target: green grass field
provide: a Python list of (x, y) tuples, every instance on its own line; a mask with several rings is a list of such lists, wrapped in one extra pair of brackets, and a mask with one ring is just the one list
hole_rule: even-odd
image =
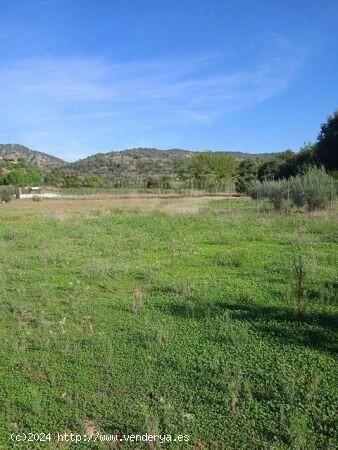
[[(315, 215), (256, 212), (254, 201), (246, 200), (215, 200), (200, 204), (198, 214), (169, 214), (160, 210), (114, 208), (108, 204), (104, 214), (95, 204), (72, 211), (63, 200), (61, 214), (57, 209), (58, 203), (26, 201), (30, 208), (0, 204), (0, 309), (1, 362), (0, 369), (0, 448), (89, 448), (96, 449), (117, 448), (111, 443), (84, 443), (76, 445), (55, 443), (56, 433), (154, 433), (190, 436), (189, 444), (173, 442), (169, 448), (224, 449), (335, 449), (335, 415), (337, 408), (337, 373), (335, 357), (337, 238), (337, 221), (334, 212)], [(295, 252), (304, 256), (308, 276), (305, 312), (298, 313), (294, 298), (292, 265)], [(10, 435), (24, 432), (52, 433), (52, 441), (44, 443), (12, 443)], [(144, 444), (123, 443), (121, 448), (150, 448)]]

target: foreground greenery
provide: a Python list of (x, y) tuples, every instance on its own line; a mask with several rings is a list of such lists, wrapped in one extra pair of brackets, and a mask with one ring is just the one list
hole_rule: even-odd
[[(0, 283), (1, 388), (0, 393), (0, 448), (14, 448), (9, 438), (11, 432), (86, 432), (88, 426), (102, 433), (156, 433), (189, 434), (191, 447), (241, 449), (334, 449), (337, 396), (334, 338), (337, 252), (336, 220), (326, 212), (316, 216), (256, 212), (254, 201), (211, 201), (196, 215), (145, 214), (141, 210), (127, 213), (118, 209), (105, 216), (96, 208), (68, 217), (46, 212), (43, 201), (33, 205), (31, 210), (12, 209), (12, 205), (2, 206), (0, 225), (1, 264)], [(298, 254), (305, 260), (305, 305), (300, 309), (295, 297), (293, 263)], [(98, 444), (90, 444), (87, 448), (108, 448)], [(36, 448), (32, 445), (18, 444), (17, 448)], [(54, 441), (43, 448), (57, 448)]]

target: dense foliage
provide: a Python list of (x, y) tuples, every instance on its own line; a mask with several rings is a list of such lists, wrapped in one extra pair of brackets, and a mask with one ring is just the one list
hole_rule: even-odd
[(196, 153), (190, 158), (179, 162), (176, 167), (176, 171), (179, 179), (193, 188), (208, 190), (214, 190), (221, 189), (232, 184), (235, 175), (236, 163), (235, 159), (227, 155), (221, 153), (207, 151), (209, 152)]
[(22, 187), (31, 186), (39, 186), (43, 181), (43, 174), (41, 170), (35, 165), (27, 164), (25, 160), (21, 159), (16, 162), (11, 162), (4, 160), (0, 160), (0, 185), (13, 185)]
[(338, 110), (329, 117), (325, 123), (321, 125), (321, 130), (318, 137), (317, 148), (316, 152), (319, 160), (324, 166), (327, 170), (338, 170)]
[(260, 181), (269, 180), (275, 180), (288, 178), (302, 173), (307, 170), (308, 167), (313, 166), (320, 167), (320, 162), (316, 153), (316, 146), (312, 144), (308, 144), (300, 149), (299, 153), (295, 153), (289, 150), (277, 154), (273, 160), (263, 162), (258, 169), (258, 178)]
[[(142, 176), (118, 177), (112, 178), (95, 173), (89, 175), (63, 169), (54, 169), (48, 172), (45, 179), (45, 184), (48, 185), (66, 188), (75, 187), (125, 187), (149, 189), (177, 189), (184, 188), (200, 189), (209, 191), (227, 189), (232, 189), (235, 174), (236, 162), (232, 157), (221, 153), (205, 152), (194, 154), (186, 158), (177, 158), (174, 162), (171, 172), (167, 175), (160, 172), (157, 174), (147, 174), (146, 169)], [(143, 164), (139, 160), (138, 165)]]
[(236, 171), (235, 182), (236, 191), (240, 193), (246, 193), (250, 192), (257, 179), (257, 175), (259, 166), (258, 160), (250, 159), (244, 159), (239, 163)]
[(323, 168), (318, 168), (311, 165), (303, 174), (292, 177), (288, 179), (272, 180), (266, 180), (255, 184), (251, 191), (252, 195), (257, 199), (267, 199), (271, 202), (275, 209), (279, 210), (293, 206), (298, 208), (306, 206), (308, 210), (324, 209), (332, 202), (335, 195), (334, 179), (328, 175)]
[[(236, 175), (236, 192), (255, 192), (257, 181), (262, 197), (269, 198), (276, 208), (281, 208), (287, 196), (285, 180), (292, 180), (292, 192), (294, 196), (294, 205), (303, 205), (307, 204), (310, 209), (322, 208), (328, 202), (323, 199), (328, 196), (327, 175), (320, 169), (323, 167), (336, 178), (338, 155), (338, 112), (334, 112), (322, 126), (316, 143), (303, 146), (297, 154), (289, 150), (276, 154), (273, 159), (264, 160), (257, 158), (256, 161), (249, 159), (242, 161), (238, 164)], [(309, 193), (305, 201), (304, 195), (305, 191)], [(313, 204), (310, 198), (314, 199)]]
[(45, 179), (45, 184), (49, 186), (53, 186), (65, 188), (84, 187), (89, 187), (98, 188), (103, 186), (104, 182), (103, 178), (99, 175), (93, 174), (94, 175), (81, 176), (75, 172), (71, 172), (60, 169), (53, 169), (46, 174)]

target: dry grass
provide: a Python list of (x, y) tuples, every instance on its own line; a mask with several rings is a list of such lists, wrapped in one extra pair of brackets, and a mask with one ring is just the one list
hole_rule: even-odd
[[(90, 217), (103, 217), (114, 210), (122, 210), (127, 212), (138, 210), (145, 213), (150, 212), (159, 211), (171, 214), (197, 214), (200, 208), (206, 205), (208, 201), (212, 200), (224, 199), (224, 196), (176, 197), (133, 197), (118, 197), (109, 195), (99, 198), (59, 199), (45, 199), (40, 202), (34, 202), (30, 199), (15, 201), (1, 206), (3, 213), (10, 212), (19, 212), (23, 220), (29, 220), (29, 217), (36, 214), (55, 217), (61, 221), (67, 220), (70, 217), (78, 214)], [(242, 200), (238, 197), (238, 201)]]

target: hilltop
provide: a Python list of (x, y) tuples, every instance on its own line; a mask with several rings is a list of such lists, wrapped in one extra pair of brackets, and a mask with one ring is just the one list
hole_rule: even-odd
[[(113, 151), (106, 153), (98, 153), (88, 157), (69, 164), (64, 169), (81, 174), (95, 173), (102, 175), (108, 178), (114, 177), (131, 178), (142, 176), (169, 175), (174, 171), (177, 164), (186, 159), (199, 152), (174, 148), (175, 149), (162, 150), (155, 148), (134, 148), (121, 151)], [(258, 157), (271, 158), (273, 154), (254, 154), (226, 151), (228, 152), (215, 152), (232, 156), (236, 159), (243, 159), (249, 157), (253, 158)]]
[(163, 150), (152, 148), (136, 148), (122, 151), (113, 151), (106, 153), (99, 153), (69, 164), (66, 169), (81, 174), (96, 173), (107, 177), (108, 178), (114, 177), (131, 178), (142, 176), (161, 175), (170, 174), (174, 169), (176, 163), (181, 160), (191, 157), (193, 152), (179, 149)]
[[(175, 148), (166, 150), (162, 150), (155, 148), (133, 148), (120, 151), (112, 151), (105, 153), (97, 153), (82, 159), (69, 163), (57, 157), (39, 151), (33, 150), (18, 144), (0, 144), (0, 159), (4, 159), (12, 161), (17, 161), (24, 158), (28, 164), (36, 165), (44, 171), (47, 172), (53, 169), (59, 169), (65, 172), (71, 173), (75, 173), (81, 176), (95, 174), (101, 175), (107, 179), (111, 179), (115, 177), (122, 178), (130, 178), (169, 175), (174, 171), (177, 164), (199, 152)], [(257, 157), (271, 159), (275, 154), (271, 153), (249, 154), (251, 153), (224, 151), (214, 153), (230, 155), (238, 160), (246, 158), (255, 158)]]
[(63, 160), (59, 158), (39, 151), (33, 150), (19, 144), (0, 144), (0, 159), (8, 160), (14, 162), (24, 159), (28, 164), (35, 165), (44, 170), (46, 170), (62, 166), (66, 164)]

